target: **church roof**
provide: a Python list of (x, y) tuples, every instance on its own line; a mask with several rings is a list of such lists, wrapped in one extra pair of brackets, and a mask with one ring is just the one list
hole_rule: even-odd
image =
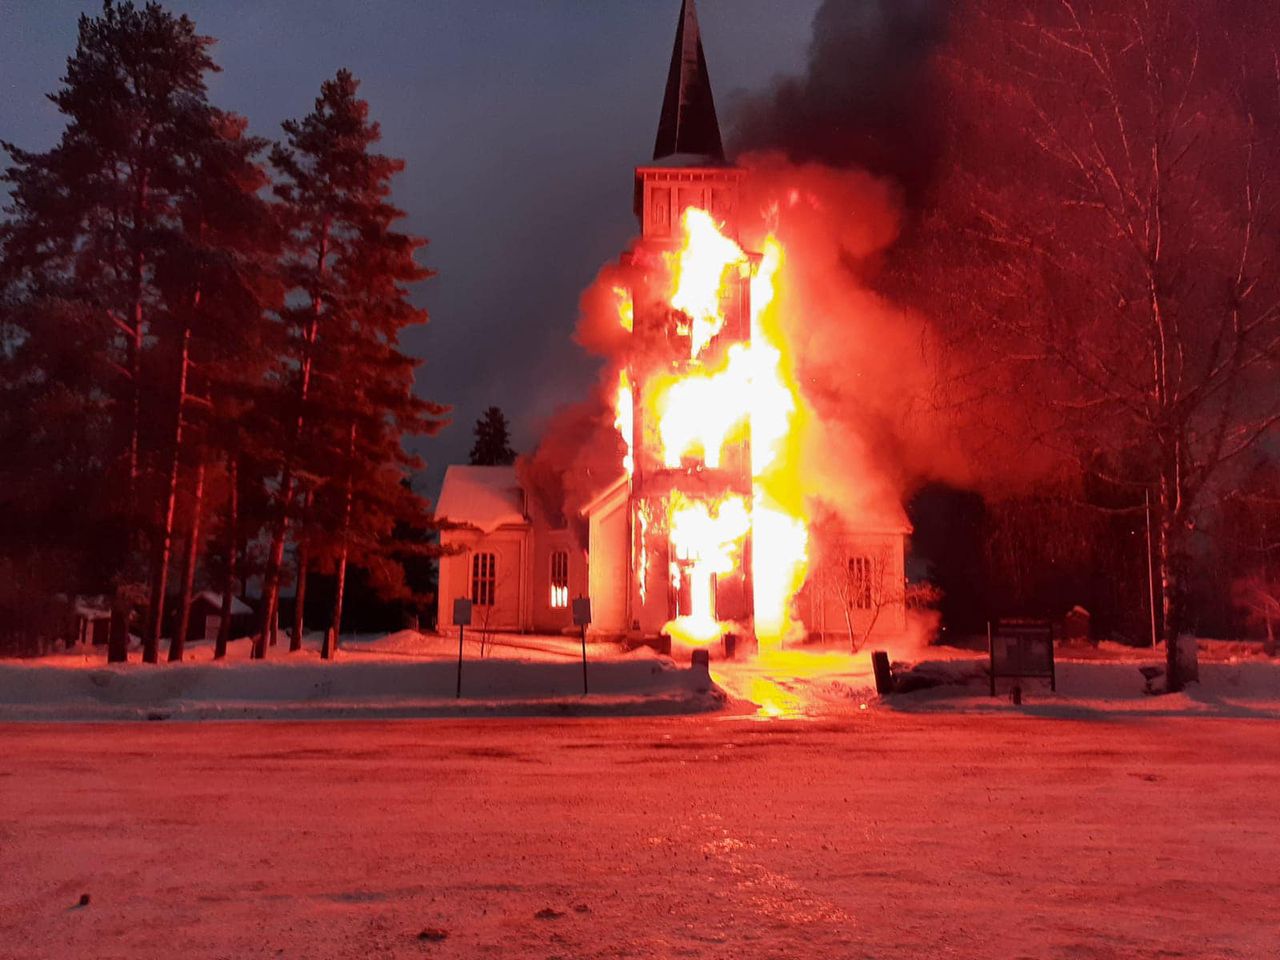
[(482, 466), (452, 465), (447, 468), (442, 489), (435, 511), (437, 517), (456, 524), (470, 526), (489, 534), (503, 525), (527, 523), (524, 494), (513, 466)]
[(697, 16), (695, 0), (683, 0), (675, 40), (653, 157), (654, 161), (678, 155), (694, 155), (704, 163), (726, 163)]

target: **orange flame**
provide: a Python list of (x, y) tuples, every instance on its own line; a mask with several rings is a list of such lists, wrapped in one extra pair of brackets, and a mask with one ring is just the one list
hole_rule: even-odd
[(615, 285), (611, 288), (615, 301), (620, 326), (629, 333), (633, 331), (634, 321), (634, 305), (632, 292), (624, 286)]
[(722, 234), (710, 214), (703, 210), (689, 207), (681, 218), (686, 241), (680, 251), (668, 257), (674, 281), (669, 303), (674, 308), (689, 317), (690, 359), (697, 359), (705, 348), (724, 326), (725, 319), (722, 308), (722, 301), (731, 269), (746, 265), (746, 258), (739, 245)]
[(626, 447), (623, 464), (628, 476), (634, 475), (634, 453), (633, 449), (634, 421), (633, 397), (628, 374), (625, 368), (619, 371), (619, 384), (616, 392), (614, 425), (624, 440)]
[(713, 577), (731, 573), (741, 561), (743, 543), (751, 527), (751, 519), (745, 500), (738, 496), (727, 496), (715, 502), (694, 499), (676, 491), (667, 501), (672, 552), (670, 571), (673, 588), (681, 589), (686, 578), (688, 582), (690, 613), (676, 617), (663, 628), (673, 636), (688, 644), (706, 644), (718, 639), (724, 632), (715, 615)]
[[(725, 326), (725, 305), (733, 279), (745, 277), (753, 265), (740, 246), (723, 234), (706, 211), (691, 209), (683, 216), (684, 245), (667, 259), (674, 279), (669, 304), (688, 318), (676, 330), (690, 336), (690, 361), (677, 370), (652, 376), (643, 392), (646, 414), (656, 425), (660, 459), (665, 467), (715, 470), (721, 466), (728, 445), (750, 439), (752, 496), (700, 496), (677, 492), (666, 499), (666, 518), (672, 552), (671, 575), (674, 588), (687, 584), (689, 612), (665, 625), (670, 635), (688, 644), (704, 645), (718, 640), (731, 626), (716, 620), (714, 581), (742, 564), (746, 537), (752, 536), (754, 632), (763, 646), (777, 646), (795, 626), (790, 603), (804, 582), (808, 565), (808, 519), (803, 491), (796, 479), (798, 459), (797, 427), (803, 412), (775, 302), (785, 252), (774, 237), (767, 238), (759, 265), (751, 276), (751, 340), (730, 345), (713, 367), (705, 367), (703, 355)], [(619, 385), (617, 426), (630, 440), (632, 388), (624, 372)], [(626, 469), (634, 469), (630, 444)]]

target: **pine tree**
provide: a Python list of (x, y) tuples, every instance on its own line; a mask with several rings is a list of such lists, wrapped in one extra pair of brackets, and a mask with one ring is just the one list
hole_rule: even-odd
[[(308, 525), (298, 529), (300, 589), (311, 557), (332, 562), (339, 572), (334, 621), (339, 627), (346, 566), (354, 556), (362, 560), (379, 555), (396, 520), (409, 515), (425, 516), (425, 503), (399, 485), (405, 473), (419, 464), (402, 449), (404, 435), (434, 433), (443, 425), (444, 407), (421, 400), (412, 393), (416, 361), (401, 352), (397, 339), (405, 327), (426, 322), (426, 313), (409, 302), (406, 287), (431, 275), (415, 263), (414, 252), (426, 242), (392, 229), (403, 214), (388, 202), (391, 178), (404, 163), (370, 151), (380, 138), (378, 124), (369, 122), (367, 104), (357, 97), (357, 80), (345, 69), (324, 84), (312, 114), (284, 124), (287, 141), (273, 151), (272, 162), (282, 178), (277, 189), (289, 233), (286, 278), (296, 297), (280, 315), (288, 337), (290, 362), (278, 381), (290, 399), (278, 428), (282, 439), (274, 522), (264, 581), (263, 618), (253, 656), (263, 657), (277, 609), (286, 536), (302, 492), (308, 504)], [(327, 640), (324, 655), (333, 653)]]
[[(69, 58), (62, 87), (50, 98), (68, 121), (57, 146), (36, 154), (4, 144), (13, 161), (4, 178), (10, 186), (9, 219), (0, 232), (6, 289), (24, 306), (16, 313), (31, 320), (13, 340), (21, 346), (32, 403), (70, 402), (102, 426), (92, 448), (78, 447), (57, 461), (65, 494), (84, 477), (93, 477), (102, 496), (67, 497), (66, 523), (83, 518), (86, 529), (114, 530), (122, 543), (101, 546), (91, 565), (118, 588), (114, 608), (124, 617), (137, 582), (146, 577), (137, 562), (146, 524), (154, 514), (146, 505), (148, 452), (164, 433), (148, 429), (157, 420), (143, 412), (156, 395), (155, 366), (146, 362), (166, 304), (157, 283), (157, 264), (182, 230), (176, 197), (183, 187), (181, 143), (190, 135), (190, 119), (205, 107), (204, 75), (217, 69), (207, 53), (212, 39), (198, 35), (188, 17), (176, 17), (152, 2), (140, 8), (131, 3), (107, 0), (99, 17), (81, 16), (76, 52)], [(115, 623), (109, 659), (125, 659), (126, 624)], [(56, 344), (73, 345), (82, 359), (78, 368), (59, 362)], [(44, 425), (44, 432), (74, 431), (70, 410)]]
[(163, 618), (168, 561), (180, 472), (185, 460), (195, 480), (181, 598), (182, 613), (169, 648), (168, 660), (181, 660), (200, 545), (200, 520), (205, 469), (215, 449), (225, 454), (241, 439), (235, 423), (245, 393), (254, 390), (266, 368), (270, 337), (266, 337), (265, 310), (280, 305), (280, 292), (275, 273), (278, 233), (273, 212), (258, 194), (266, 184), (266, 174), (255, 159), (267, 146), (263, 140), (244, 136), (244, 119), (206, 107), (189, 118), (182, 172), (186, 178), (178, 203), (182, 230), (157, 267), (160, 285), (170, 309), (166, 312), (169, 340), (177, 347), (173, 373), (177, 384), (170, 413), (173, 427), (168, 479), (152, 581), (151, 618), (144, 645), (144, 660), (153, 657)]
[(470, 464), (485, 466), (510, 465), (515, 462), (516, 454), (510, 446), (508, 422), (500, 407), (490, 406), (476, 422), (474, 428), (475, 439), (470, 455)]

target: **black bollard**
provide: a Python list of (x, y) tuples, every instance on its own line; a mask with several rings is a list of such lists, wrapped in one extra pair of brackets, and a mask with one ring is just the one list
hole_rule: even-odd
[(872, 651), (872, 662), (877, 693), (882, 696), (894, 693), (894, 688), (889, 659), (886, 651)]

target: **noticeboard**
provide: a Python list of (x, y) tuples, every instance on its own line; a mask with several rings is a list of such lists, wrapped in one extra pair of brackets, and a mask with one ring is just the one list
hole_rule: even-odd
[(590, 599), (586, 597), (574, 598), (572, 602), (573, 623), (578, 626), (585, 626), (590, 625), (592, 621), (591, 606)]
[(989, 638), (991, 695), (995, 696), (995, 685), (997, 677), (1014, 678), (1049, 678), (1051, 689), (1056, 691), (1056, 676), (1052, 626), (1048, 621), (1004, 621), (992, 626)]
[(472, 601), (467, 598), (455, 598), (453, 606), (453, 614), (452, 623), (456, 626), (467, 626), (471, 625), (472, 617)]

